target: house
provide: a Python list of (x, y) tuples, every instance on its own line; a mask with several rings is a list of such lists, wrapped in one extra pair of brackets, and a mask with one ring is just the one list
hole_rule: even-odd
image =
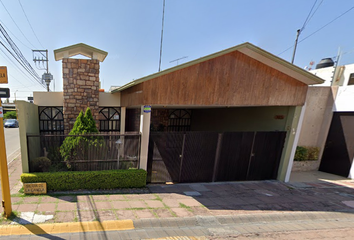
[[(102, 106), (115, 108), (119, 120), (115, 124), (109, 123), (107, 131), (118, 125), (120, 133), (137, 132), (141, 133), (140, 160), (140, 168), (147, 170), (149, 182), (166, 182), (170, 181), (185, 182), (220, 181), (278, 179), (286, 182), (290, 175), (293, 155), (295, 150), (299, 133), (298, 126), (309, 85), (324, 83), (322, 79), (249, 43), (245, 43), (133, 81), (108, 93), (99, 93), (99, 61), (103, 61), (106, 52), (83, 44), (66, 47), (55, 51), (56, 59), (63, 61), (64, 93), (34, 93), (34, 104), (31, 109), (40, 113), (45, 108), (51, 107), (58, 112), (63, 105), (61, 116), (63, 123), (59, 125), (63, 132), (67, 133), (79, 111), (90, 105), (94, 116), (99, 119)], [(40, 125), (41, 118), (33, 116), (32, 126), (23, 131), (20, 139), (25, 139), (27, 134), (35, 128), (37, 133), (41, 131), (53, 131), (53, 123), (56, 119), (46, 119), (48, 125)], [(78, 54), (90, 56), (91, 60), (73, 59), (69, 57)], [(27, 106), (22, 106), (23, 116), (28, 110)], [(28, 160), (25, 156), (23, 165), (28, 167)], [(98, 121), (97, 125), (101, 131), (105, 129)], [(26, 149), (21, 152), (26, 155)], [(24, 167), (24, 172), (29, 170)]]
[(353, 128), (354, 122), (354, 64), (339, 66), (335, 66), (332, 59), (326, 58), (321, 61), (314, 70), (309, 71), (313, 74), (322, 78), (325, 82), (316, 86), (309, 87), (308, 95), (305, 108), (306, 108), (298, 145), (307, 146), (315, 146), (320, 148), (319, 162), (317, 168), (321, 171), (338, 175), (354, 179), (354, 169), (353, 165), (354, 151), (354, 132)]

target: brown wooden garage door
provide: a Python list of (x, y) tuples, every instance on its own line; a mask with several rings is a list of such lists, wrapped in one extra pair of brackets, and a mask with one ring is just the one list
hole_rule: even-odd
[(286, 135), (286, 132), (229, 132), (225, 133), (207, 132), (167, 133), (151, 133), (149, 147), (148, 170), (148, 182), (202, 182), (225, 181), (257, 180), (276, 179), (280, 160)]

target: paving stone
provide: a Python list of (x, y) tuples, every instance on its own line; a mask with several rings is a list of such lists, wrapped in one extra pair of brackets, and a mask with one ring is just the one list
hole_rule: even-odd
[(136, 214), (138, 218), (142, 219), (143, 218), (156, 218), (156, 217), (153, 213), (153, 212), (148, 209), (143, 209), (145, 210), (136, 210), (135, 213)]
[(110, 202), (95, 202), (94, 205), (97, 210), (107, 209), (111, 209), (112, 207)]
[(200, 195), (202, 194), (197, 191), (186, 191), (188, 192), (183, 192), (186, 196), (190, 196), (193, 197), (198, 196), (202, 196)]
[(145, 201), (148, 206), (148, 207), (155, 208), (163, 208), (165, 207), (161, 201), (157, 200), (145, 200)]
[(42, 203), (40, 204), (39, 204), (37, 208), (39, 210), (37, 211), (44, 212), (55, 212), (56, 208), (56, 203)]
[(77, 202), (77, 196), (59, 196), (58, 199), (59, 202)]
[(58, 198), (54, 197), (49, 196), (45, 197), (42, 197), (41, 199), (41, 203), (54, 203), (58, 202)]
[(173, 217), (172, 213), (167, 209), (156, 209), (152, 210), (158, 215), (158, 217), (162, 218), (166, 218)]
[(177, 201), (185, 205), (190, 207), (195, 206), (201, 206), (201, 203), (196, 200), (192, 198), (188, 199), (177, 199)]
[(109, 197), (108, 195), (92, 195), (93, 200), (96, 201), (107, 201)]
[(171, 208), (171, 212), (172, 211), (179, 217), (188, 217), (193, 216), (193, 213), (189, 211), (185, 208)]
[(189, 199), (190, 197), (185, 195), (182, 193), (160, 193), (162, 194), (157, 194), (158, 197), (162, 199)]
[(39, 203), (40, 201), (40, 197), (24, 197), (23, 200), (24, 203)]
[(135, 214), (134, 215), (134, 210), (120, 210), (116, 211), (116, 213), (118, 217), (118, 219), (135, 219), (137, 218)]
[(190, 187), (192, 189), (196, 191), (201, 192), (210, 191), (210, 189), (208, 189), (204, 184), (200, 184), (196, 183), (195, 184), (191, 184)]
[(17, 206), (19, 207), (16, 210), (16, 211), (21, 212), (33, 212), (37, 210), (37, 205), (39, 204), (22, 204)]
[(117, 194), (115, 195), (111, 195), (109, 196), (109, 200), (114, 200), (112, 201), (119, 200), (125, 200), (127, 199), (123, 196), (125, 195)]
[(178, 207), (180, 206), (178, 201), (176, 199), (172, 199), (166, 198), (161, 201), (167, 206), (171, 208), (172, 207)]
[(74, 222), (75, 220), (75, 212), (73, 211), (69, 212), (56, 212), (54, 218), (56, 223), (57, 222)]
[(77, 205), (77, 209), (80, 210), (93, 210), (93, 208), (90, 202), (78, 202)]
[(99, 210), (98, 212), (97, 210), (97, 215), (99, 220), (101, 221), (116, 220), (117, 218), (116, 214), (111, 210)]
[(194, 215), (207, 216), (212, 215), (208, 208), (202, 207), (196, 207), (192, 206), (191, 209)]
[(58, 203), (57, 206), (57, 211), (72, 211), (77, 209), (77, 205), (78, 204), (69, 202), (67, 203)]
[(20, 197), (11, 197), (11, 200), (12, 204), (16, 204), (22, 202), (23, 199)]
[(130, 208), (147, 208), (147, 204), (146, 206), (145, 202), (141, 201), (129, 201)]
[(88, 195), (80, 195), (82, 196), (77, 196), (77, 201), (80, 202), (90, 202), (91, 200), (90, 196)]
[(130, 208), (129, 202), (127, 201), (113, 201), (115, 202), (111, 202), (112, 207), (115, 209), (123, 209)]
[(82, 222), (87, 221), (92, 221), (97, 220), (98, 215), (96, 215), (98, 214), (92, 211), (78, 211), (77, 213), (77, 217), (78, 221)]

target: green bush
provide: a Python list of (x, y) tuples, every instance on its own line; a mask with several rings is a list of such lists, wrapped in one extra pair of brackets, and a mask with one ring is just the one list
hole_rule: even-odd
[(47, 172), (49, 169), (51, 165), (51, 160), (46, 157), (40, 157), (33, 159), (31, 162), (31, 170), (35, 172)]
[(137, 188), (146, 186), (146, 181), (147, 171), (140, 169), (130, 169), (128, 170), (118, 170), (96, 171), (70, 172), (63, 172), (41, 173), (23, 173), (21, 176), (21, 181), (24, 183), (28, 183), (47, 182), (47, 190), (54, 191), (62, 191), (86, 189), (89, 190), (108, 189), (121, 188)]
[[(104, 143), (102, 137), (97, 136), (85, 136), (85, 134), (99, 133), (96, 127), (95, 122), (92, 116), (90, 108), (86, 108), (85, 116), (82, 111), (81, 111), (76, 120), (74, 124), (73, 128), (68, 135), (77, 135), (73, 136), (66, 137), (62, 144), (60, 148), (60, 152), (62, 157), (67, 163), (68, 168), (71, 168), (70, 161), (81, 160), (88, 160), (88, 150), (93, 147), (102, 147)], [(94, 158), (99, 159), (99, 156), (93, 156)]]
[(17, 115), (16, 111), (9, 111), (5, 113), (4, 112), (3, 118), (6, 119), (17, 119)]
[(294, 158), (294, 161), (301, 161), (314, 160), (318, 160), (319, 150), (319, 148), (317, 147), (313, 147), (297, 146)]
[(317, 147), (308, 147), (308, 154), (307, 159), (310, 160), (318, 160), (319, 152), (319, 148)]

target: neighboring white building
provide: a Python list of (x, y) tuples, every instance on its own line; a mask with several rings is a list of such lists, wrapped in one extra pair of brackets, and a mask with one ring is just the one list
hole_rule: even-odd
[[(345, 65), (336, 67), (332, 66), (329, 67), (319, 68), (309, 71), (319, 77), (325, 80), (325, 83), (317, 85), (315, 86), (339, 86), (338, 91), (335, 99), (335, 103), (333, 108), (333, 112), (350, 112), (354, 111), (354, 64)], [(317, 66), (321, 64), (320, 62)]]
[(324, 83), (309, 88), (306, 106), (306, 111), (298, 145), (310, 145), (320, 147), (320, 157), (321, 163), (318, 170), (339, 175), (354, 179), (354, 90), (354, 64), (350, 64), (336, 67), (332, 59), (326, 58), (319, 63), (314, 70), (310, 70), (310, 72), (326, 81)]

